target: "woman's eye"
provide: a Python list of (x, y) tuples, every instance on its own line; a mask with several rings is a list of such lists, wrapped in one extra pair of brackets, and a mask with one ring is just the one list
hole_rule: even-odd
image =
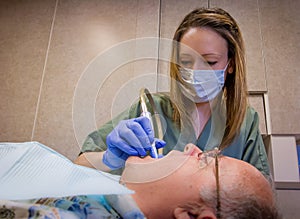
[(207, 63), (211, 66), (215, 65), (217, 62), (218, 61), (207, 61)]
[(182, 60), (180, 62), (183, 67), (191, 68), (193, 66), (193, 62), (192, 61)]

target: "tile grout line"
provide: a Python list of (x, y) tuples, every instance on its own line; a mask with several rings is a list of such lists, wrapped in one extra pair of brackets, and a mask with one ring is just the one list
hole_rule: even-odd
[(256, 3), (257, 3), (258, 21), (260, 33), (261, 46), (261, 50), (264, 67), (265, 80), (267, 92), (263, 94), (263, 100), (265, 117), (266, 129), (268, 135), (270, 135), (272, 134), (271, 125), (270, 106), (269, 107), (268, 91), (267, 68), (266, 64), (264, 46), (264, 38), (262, 30), (262, 26), (261, 21), (262, 23), (261, 16), (261, 12), (260, 7), (259, 0), (257, 0)]
[(160, 48), (161, 44), (160, 46), (161, 34), (161, 24), (162, 20), (161, 18), (162, 8), (162, 4), (161, 0), (159, 0), (158, 17), (158, 33), (157, 31), (158, 36), (157, 55), (156, 72), (156, 83), (155, 87), (156, 85), (155, 91), (158, 92), (159, 86), (158, 87), (159, 80), (160, 64)]
[(36, 109), (33, 126), (31, 138), (31, 140), (32, 142), (34, 137), (36, 125), (38, 112), (39, 110), (41, 95), (42, 91), (42, 87), (44, 83), (44, 80), (47, 63), (50, 46), (53, 32), (56, 15), (56, 14), (58, 3), (59, 0), (56, 0), (56, 2), (53, 17), (50, 31), (48, 43), (43, 69), (41, 82), (39, 92), (36, 108)]

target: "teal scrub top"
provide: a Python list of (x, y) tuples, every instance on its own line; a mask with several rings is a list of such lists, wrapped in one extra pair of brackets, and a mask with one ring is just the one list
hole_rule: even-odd
[[(259, 117), (257, 112), (250, 106), (247, 109), (246, 114), (239, 133), (231, 144), (226, 148), (221, 151), (223, 155), (246, 161), (256, 167), (260, 172), (266, 176), (270, 175), (269, 170), (269, 166), (265, 148), (259, 128)], [(179, 141), (184, 145), (187, 143), (193, 143), (198, 146), (202, 150), (209, 150), (211, 145), (214, 145), (214, 141), (218, 142), (222, 139), (223, 133), (218, 133), (217, 129), (213, 131), (213, 137), (207, 137), (211, 135), (212, 119), (210, 118), (199, 137), (199, 138), (191, 142), (188, 140), (181, 139), (181, 128), (173, 121), (173, 115), (174, 109), (169, 96), (165, 93), (157, 93), (152, 95), (157, 111), (164, 120), (164, 126), (166, 129), (163, 139), (166, 143), (166, 145), (163, 150), (163, 154), (166, 154), (173, 149), (182, 150), (184, 147), (178, 147)], [(81, 150), (81, 153), (88, 152), (98, 152), (106, 150), (106, 137), (121, 120), (129, 119), (139, 117), (141, 113), (140, 108), (140, 104), (136, 103), (127, 110), (105, 124), (97, 130), (88, 135)], [(217, 128), (217, 125), (212, 126)]]

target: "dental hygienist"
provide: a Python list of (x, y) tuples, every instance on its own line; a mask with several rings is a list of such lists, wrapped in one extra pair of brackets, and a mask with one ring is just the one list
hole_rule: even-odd
[(217, 8), (199, 8), (186, 15), (174, 34), (174, 41), (170, 67), (171, 88), (169, 94), (163, 93), (154, 94), (153, 98), (157, 109), (162, 118), (164, 131), (163, 139), (155, 139), (148, 117), (141, 117), (140, 102), (134, 105), (120, 115), (90, 134), (87, 138), (75, 163), (100, 169), (106, 171), (122, 169), (128, 156), (145, 156), (151, 150), (151, 145), (154, 141), (157, 148), (163, 148), (164, 155), (173, 149), (182, 150), (187, 143), (193, 143), (203, 150), (209, 150), (215, 147), (219, 147), (224, 155), (243, 160), (253, 165), (266, 176), (269, 176), (269, 168), (265, 149), (259, 129), (259, 120), (257, 112), (248, 105), (246, 79), (245, 52), (241, 32), (235, 20), (224, 10)]

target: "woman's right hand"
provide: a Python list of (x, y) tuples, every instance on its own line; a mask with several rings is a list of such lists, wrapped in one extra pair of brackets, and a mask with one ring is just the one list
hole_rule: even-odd
[(107, 149), (103, 156), (103, 163), (113, 170), (118, 169), (124, 166), (126, 161), (129, 156), (146, 156), (148, 151), (150, 151), (152, 142), (155, 140), (155, 144), (156, 148), (164, 147), (166, 143), (163, 140), (155, 139), (150, 120), (146, 117), (140, 117), (121, 121), (106, 138)]

